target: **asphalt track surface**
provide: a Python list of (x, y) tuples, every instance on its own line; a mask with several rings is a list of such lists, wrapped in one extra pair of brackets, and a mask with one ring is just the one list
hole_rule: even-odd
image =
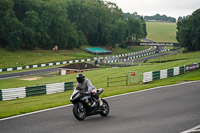
[(98, 115), (94, 116), (87, 117), (84, 121), (80, 121), (76, 120), (72, 113), (72, 105), (56, 109), (41, 112), (18, 117), (4, 120), (0, 120), (0, 132), (3, 133), (94, 133), (92, 132), (99, 133), (179, 133), (194, 127), (200, 124), (200, 81), (196, 81), (189, 83), (183, 83), (178, 85), (174, 85), (162, 87), (153, 88), (148, 90), (117, 96), (106, 98), (110, 106), (110, 113), (108, 117), (102, 117)]
[(12, 78), (16, 78), (30, 76), (43, 74), (55, 72), (58, 72), (58, 67), (54, 68), (50, 68), (46, 69), (35, 70), (20, 72), (5, 74), (0, 74), (0, 80)]
[(136, 63), (143, 63), (149, 60), (162, 57), (163, 56), (165, 56), (173, 54), (175, 52), (170, 52), (166, 53), (162, 53), (158, 54), (145, 57), (137, 59), (125, 61), (123, 63), (127, 64)]

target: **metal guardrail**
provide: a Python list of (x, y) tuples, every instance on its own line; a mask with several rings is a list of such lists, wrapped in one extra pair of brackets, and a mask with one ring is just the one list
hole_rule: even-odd
[(74, 86), (74, 82), (64, 82), (60, 83), (57, 83), (44, 85), (38, 86), (26, 87), (14, 88), (4, 89), (0, 90), (0, 101), (12, 100), (15, 99), (29, 97), (34, 96), (45, 95), (57, 93), (62, 92), (69, 90), (72, 90)]
[(176, 67), (169, 69), (162, 70), (158, 71), (148, 72), (143, 73), (143, 82), (145, 83), (160, 79), (162, 79), (172, 77), (178, 75), (183, 74), (188, 71), (192, 71), (200, 68), (200, 63), (197, 63), (193, 64), (184, 66)]
[(45, 95), (46, 93), (46, 85), (42, 85), (44, 86), (38, 86), (30, 87), (26, 87), (26, 97), (35, 96), (41, 95)]

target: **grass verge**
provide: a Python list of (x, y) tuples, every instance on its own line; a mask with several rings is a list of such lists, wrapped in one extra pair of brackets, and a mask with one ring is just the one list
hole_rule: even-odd
[(149, 38), (154, 41), (159, 42), (177, 42), (176, 37), (176, 23), (172, 23), (152, 22), (148, 22), (146, 23), (147, 29), (147, 34), (148, 32), (147, 38)]

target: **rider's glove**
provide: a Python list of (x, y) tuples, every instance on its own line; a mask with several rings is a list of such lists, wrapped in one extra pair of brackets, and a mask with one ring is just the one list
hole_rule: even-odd
[(97, 89), (95, 88), (93, 89), (92, 90), (92, 94), (96, 94), (97, 93)]

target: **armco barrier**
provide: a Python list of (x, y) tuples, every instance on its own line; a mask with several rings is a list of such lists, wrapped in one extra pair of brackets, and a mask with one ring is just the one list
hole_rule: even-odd
[(183, 74), (187, 71), (192, 71), (200, 68), (200, 63), (194, 63), (196, 64), (186, 65), (188, 66), (175, 67), (170, 69), (160, 70), (161, 71), (147, 72), (143, 73), (143, 82), (145, 83), (153, 81), (158, 79), (162, 79), (178, 75)]
[(179, 67), (174, 67), (173, 70), (174, 68), (173, 72), (174, 70), (174, 76), (179, 75), (180, 69), (179, 71)]
[(143, 74), (143, 82), (145, 83), (153, 81), (153, 79), (152, 72), (146, 72), (144, 73)]
[(183, 66), (181, 66), (179, 70), (179, 73), (182, 74), (185, 72), (185, 67)]
[(174, 76), (174, 69), (172, 68), (173, 69), (168, 69), (167, 72), (167, 77), (171, 77)]
[(163, 79), (168, 77), (167, 73), (167, 69), (163, 70), (160, 70), (160, 79)]
[(64, 92), (64, 82), (61, 83), (49, 84), (46, 85), (46, 94), (52, 94), (62, 92)]
[(154, 71), (153, 74), (153, 80), (161, 79), (160, 78), (160, 71)]
[(15, 99), (19, 98), (23, 98), (26, 97), (26, 92), (25, 87), (20, 87), (22, 88), (14, 88), (6, 89), (2, 89), (2, 99), (3, 101)]
[(72, 90), (74, 86), (74, 82), (64, 82), (60, 83), (57, 83), (44, 85), (40, 86), (26, 87), (15, 88), (5, 89), (0, 90), (0, 101), (12, 100), (15, 99), (27, 97), (42, 95), (48, 94), (52, 94), (66, 91), (67, 90)]
[(74, 86), (74, 83), (72, 82), (67, 82), (65, 83), (64, 84), (64, 88), (65, 92), (67, 90), (72, 90)]
[(38, 86), (30, 87), (26, 87), (26, 97), (35, 96), (42, 95), (46, 94), (46, 85), (42, 85), (44, 86)]
[(0, 101), (2, 101), (2, 90), (0, 90)]

